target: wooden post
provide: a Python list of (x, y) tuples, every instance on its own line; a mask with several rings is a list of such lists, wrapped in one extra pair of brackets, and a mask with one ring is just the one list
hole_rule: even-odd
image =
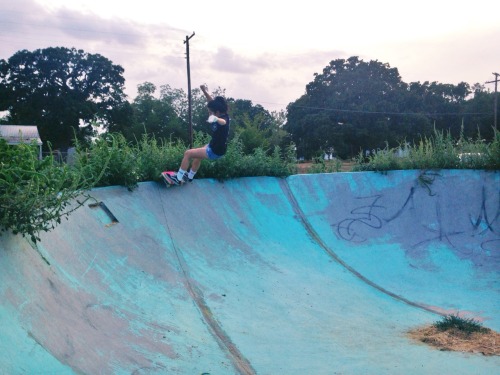
[(184, 42), (186, 45), (187, 70), (188, 86), (188, 114), (189, 130), (190, 148), (194, 147), (193, 146), (193, 137), (192, 116), (192, 112), (191, 89), (190, 69), (189, 46), (189, 40), (195, 35), (194, 31), (190, 37), (186, 36), (186, 38)]
[(493, 81), (485, 82), (488, 83), (495, 83), (495, 87), (494, 106), (494, 128), (497, 129), (498, 129), (497, 124), (497, 115), (498, 109), (497, 111), (498, 105), (498, 83), (500, 74), (498, 73), (491, 73), (495, 76), (495, 80)]

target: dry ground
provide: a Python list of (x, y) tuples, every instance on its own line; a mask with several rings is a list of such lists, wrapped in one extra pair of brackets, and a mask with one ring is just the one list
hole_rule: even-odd
[(435, 347), (437, 349), (445, 351), (456, 351), (472, 353), (478, 353), (490, 356), (496, 356), (500, 355), (500, 333), (491, 330), (485, 333), (481, 333), (475, 332), (469, 335), (457, 330), (440, 331), (433, 326), (428, 326), (415, 329), (408, 332), (409, 337), (413, 339)]
[[(305, 162), (303, 163), (299, 163), (297, 164), (298, 172), (299, 174), (303, 174), (308, 173), (309, 168), (311, 167), (313, 163), (311, 162)], [(350, 172), (355, 163), (351, 161), (342, 161), (341, 171), (344, 172)]]

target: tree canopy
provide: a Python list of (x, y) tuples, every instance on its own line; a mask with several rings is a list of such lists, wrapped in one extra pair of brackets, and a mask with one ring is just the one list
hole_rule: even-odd
[[(478, 84), (472, 87), (463, 82), (456, 85), (433, 82), (403, 82), (397, 69), (376, 60), (366, 62), (355, 56), (346, 59), (332, 60), (320, 74), (315, 72), (313, 81), (307, 84), (305, 94), (288, 105), (286, 112), (272, 113), (244, 98), (227, 98), (231, 120), (231, 137), (238, 136), (247, 154), (259, 147), (271, 153), (276, 145), (283, 150), (292, 143), (296, 145), (298, 157), (310, 159), (324, 152), (332, 152), (342, 158), (350, 158), (363, 151), (397, 146), (402, 143), (416, 141), (432, 134), (434, 129), (449, 131), (456, 139), (460, 136), (474, 137), (479, 134), (486, 140), (493, 139), (493, 95)], [(124, 69), (99, 54), (90, 54), (74, 48), (52, 47), (33, 51), (21, 50), (7, 60), (0, 60), (0, 111), (7, 111), (8, 115), (5, 122), (22, 125), (37, 125), (46, 151), (48, 142), (53, 149), (67, 149), (75, 138), (80, 141), (88, 140), (97, 132), (93, 124), (100, 126), (100, 130), (121, 133), (127, 141), (133, 141), (145, 134), (156, 138), (189, 142), (188, 98), (184, 90), (173, 88), (167, 84), (159, 88), (147, 81), (139, 85), (137, 97), (129, 103), (124, 93)], [(205, 96), (195, 87), (192, 91), (192, 125), (195, 132), (209, 133)], [(226, 96), (223, 88), (217, 87), (211, 94)]]
[(42, 140), (50, 142), (53, 148), (67, 149), (75, 137), (82, 140), (94, 133), (91, 123), (97, 121), (107, 127), (117, 115), (114, 111), (123, 111), (123, 103), (125, 102), (123, 68), (98, 54), (90, 54), (74, 48), (52, 47), (31, 52), (26, 50), (19, 51), (7, 60), (0, 60), (0, 110), (9, 112), (7, 121), (14, 124), (37, 124)]
[[(153, 83), (148, 82), (138, 85), (138, 94), (132, 105), (133, 127), (123, 128), (118, 125), (114, 126), (109, 130), (118, 131), (125, 135), (128, 140), (139, 139), (140, 135), (146, 133), (157, 138), (170, 139), (179, 139), (188, 144), (188, 97), (183, 89), (174, 89), (168, 85), (161, 85), (159, 99), (155, 95), (157, 88)], [(238, 135), (243, 144), (244, 152), (251, 153), (257, 146), (271, 152), (274, 146), (280, 146), (283, 150), (288, 144), (289, 140), (285, 131), (280, 128), (284, 120), (284, 115), (274, 114), (266, 110), (260, 105), (254, 105), (250, 100), (227, 98), (231, 121), (230, 138)], [(200, 89), (194, 88), (192, 92), (192, 114), (193, 130), (199, 132), (210, 133), (210, 127), (206, 120), (208, 116), (206, 99)], [(212, 94), (213, 98), (217, 95), (224, 95), (224, 89), (216, 88)]]
[(366, 62), (355, 56), (346, 60), (342, 59), (332, 60), (306, 87), (306, 93), (287, 107), (287, 124), (285, 128), (291, 135), (297, 146), (298, 155), (309, 159), (319, 152), (332, 150), (343, 158), (351, 157), (363, 150), (371, 150), (385, 147), (387, 142), (392, 147), (407, 140), (412, 141), (432, 133), (433, 128), (450, 130), (454, 136), (458, 136), (462, 130), (467, 115), (466, 132), (477, 131), (478, 121), (484, 120), (484, 116), (475, 118), (466, 110), (471, 108), (468, 98), (472, 92), (470, 86), (463, 82), (457, 85), (423, 82), (415, 82), (408, 84), (402, 81), (397, 69), (378, 61)]
[(399, 112), (398, 99), (405, 88), (397, 70), (377, 61), (364, 62), (356, 57), (352, 57), (347, 60), (340, 59), (332, 61), (323, 70), (322, 74), (315, 74), (315, 80), (306, 86), (306, 94), (288, 106), (287, 129), (292, 135), (297, 147), (298, 154), (310, 158), (320, 150), (334, 150), (343, 156), (357, 152), (359, 144), (376, 145), (383, 144), (385, 138), (378, 138), (383, 134), (388, 134), (390, 123), (388, 112)]

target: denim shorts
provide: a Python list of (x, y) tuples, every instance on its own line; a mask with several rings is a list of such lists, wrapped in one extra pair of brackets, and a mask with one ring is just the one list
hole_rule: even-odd
[(221, 156), (214, 153), (210, 147), (210, 145), (207, 145), (206, 148), (206, 152), (208, 159), (212, 160), (216, 160), (223, 156)]

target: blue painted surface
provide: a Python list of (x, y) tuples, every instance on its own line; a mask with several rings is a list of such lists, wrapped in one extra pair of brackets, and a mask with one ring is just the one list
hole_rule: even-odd
[[(306, 176), (302, 178), (291, 177), (289, 183), (305, 216), (328, 247), (334, 250), (339, 257), (373, 282), (413, 301), (449, 313), (460, 311), (480, 320), (495, 330), (500, 330), (500, 317), (498, 307), (500, 244), (499, 173), (471, 171), (444, 171), (438, 172), (398, 171), (386, 175), (353, 173), (345, 179), (334, 176)], [(321, 200), (307, 199), (311, 190), (307, 179), (311, 180), (314, 191), (319, 191), (330, 198)], [(352, 191), (353, 180), (358, 187), (357, 191)]]
[(423, 172), (399, 171), (383, 175), (375, 173), (351, 173), (291, 176), (285, 180), (265, 177), (231, 180), (224, 183), (203, 179), (182, 188), (168, 189), (158, 183), (143, 183), (132, 193), (121, 187), (96, 189), (92, 195), (106, 205), (119, 222), (113, 225), (102, 208), (81, 208), (52, 232), (45, 234), (35, 250), (25, 239), (9, 235), (0, 237), (0, 311), (2, 334), (0, 341), (0, 374), (52, 373), (175, 374), (366, 374), (494, 374), (500, 366), (498, 357), (438, 351), (408, 339), (406, 330), (441, 319), (438, 313), (458, 312), (484, 321), (485, 326), (499, 330), (500, 180), (498, 172), (460, 171)]

